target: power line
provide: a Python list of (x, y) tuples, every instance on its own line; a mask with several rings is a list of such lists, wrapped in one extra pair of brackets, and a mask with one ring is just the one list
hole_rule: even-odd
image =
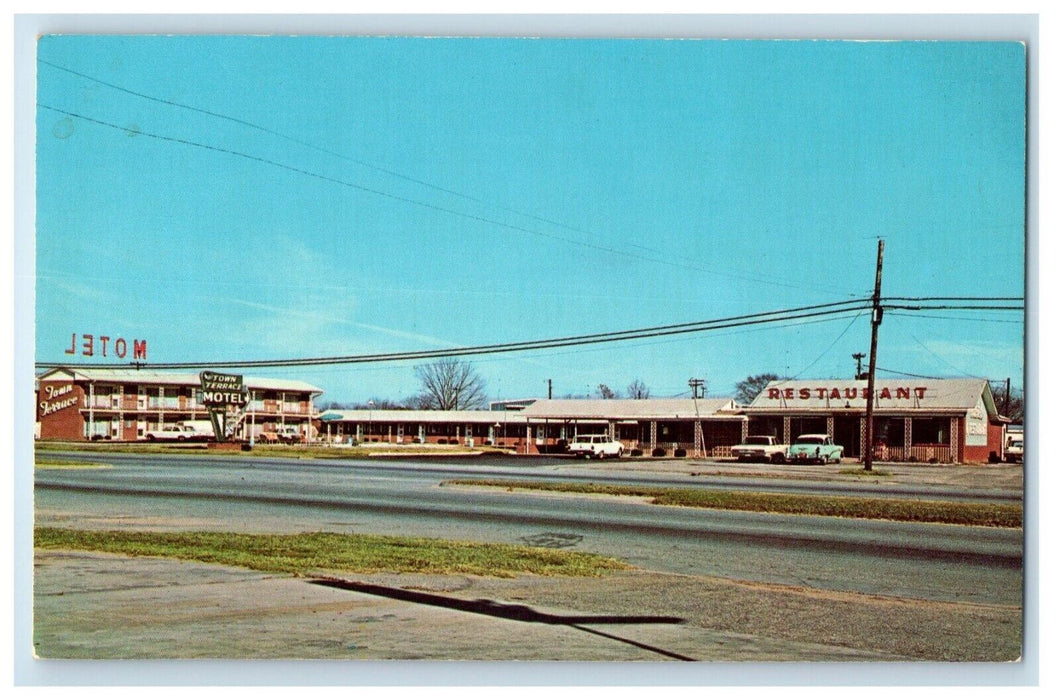
[(1023, 324), (1022, 320), (981, 318), (954, 316), (945, 316), (926, 314), (893, 312), (887, 315), (892, 317), (919, 318), (942, 320), (968, 321), (975, 322), (994, 323)]
[(898, 301), (932, 301), (936, 302), (947, 301), (972, 301), (977, 302), (998, 301), (1016, 301), (1023, 302), (1025, 297), (964, 297), (948, 296), (924, 297), (910, 297), (890, 296), (888, 297), (881, 297), (881, 302)]
[[(783, 283), (774, 279), (722, 271), (672, 260), (632, 253), (590, 242), (555, 235), (475, 214), (468, 213), (350, 182), (259, 156), (228, 148), (137, 129), (137, 135), (243, 158), (313, 178), (402, 202), (475, 221), (623, 257), (724, 277), (780, 287), (796, 289), (836, 290), (814, 285)], [(38, 102), (39, 107), (125, 133), (130, 133), (128, 127)], [(643, 250), (651, 250), (638, 245)]]
[(432, 359), (506, 353), (542, 349), (615, 342), (765, 324), (841, 314), (865, 308), (867, 300), (859, 299), (723, 318), (697, 322), (667, 325), (621, 331), (562, 337), (542, 340), (472, 346), (435, 350), (293, 359), (207, 362), (97, 364), (53, 363), (36, 363), (37, 368), (51, 368), (59, 366), (94, 368), (125, 369), (132, 367), (147, 369), (238, 368), (307, 366)]
[(802, 370), (791, 377), (793, 379), (797, 378), (812, 367), (834, 347), (843, 336), (847, 333), (857, 320), (863, 316), (863, 313), (858, 313), (846, 327), (821, 354)]
[(878, 370), (892, 374), (909, 377), (915, 378), (928, 379), (938, 379), (941, 377), (923, 375), (893, 370), (881, 367), (877, 367)]
[(977, 305), (960, 305), (946, 304), (924, 305), (905, 305), (881, 304), (882, 308), (889, 310), (895, 309), (912, 311), (929, 310), (969, 310), (1012, 311), (1024, 311), (1023, 305), (1017, 306)]
[[(440, 192), (548, 224), (586, 235), (595, 236), (592, 232), (528, 212), (495, 203), (435, 184), (385, 167), (352, 157), (344, 153), (315, 144), (253, 122), (223, 113), (197, 107), (173, 100), (158, 97), (124, 87), (40, 58), (37, 62), (136, 97), (221, 119), (253, 129), (310, 149)], [(648, 247), (630, 244), (634, 247), (658, 253), (663, 252)]]

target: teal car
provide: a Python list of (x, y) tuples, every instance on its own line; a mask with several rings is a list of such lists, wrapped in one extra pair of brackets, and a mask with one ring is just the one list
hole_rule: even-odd
[(843, 447), (834, 443), (831, 436), (826, 434), (805, 434), (799, 436), (789, 448), (787, 456), (789, 462), (802, 463), (814, 462), (824, 464), (831, 462), (839, 463), (843, 455)]

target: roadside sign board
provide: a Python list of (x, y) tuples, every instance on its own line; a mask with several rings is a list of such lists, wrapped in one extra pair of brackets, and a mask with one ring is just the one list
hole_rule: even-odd
[(223, 406), (234, 405), (241, 406), (247, 404), (248, 398), (243, 382), (243, 375), (223, 374), (204, 370), (200, 375), (203, 396), (202, 401), (205, 406)]
[(209, 371), (199, 373), (202, 391), (202, 402), (209, 410), (211, 422), (214, 428), (215, 438), (219, 441), (223, 441), (229, 437), (228, 432), (227, 419), (228, 407), (242, 407), (248, 403), (249, 397), (244, 384), (242, 375), (220, 373)]

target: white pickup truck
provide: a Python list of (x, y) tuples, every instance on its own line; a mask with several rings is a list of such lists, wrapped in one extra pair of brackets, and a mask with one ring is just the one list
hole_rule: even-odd
[(739, 461), (751, 461), (780, 463), (785, 462), (788, 445), (777, 443), (776, 438), (772, 436), (760, 435), (749, 435), (744, 442), (731, 448), (731, 454)]
[(574, 437), (572, 442), (568, 444), (567, 451), (573, 455), (602, 459), (606, 457), (620, 458), (624, 452), (623, 444), (607, 435), (582, 435)]

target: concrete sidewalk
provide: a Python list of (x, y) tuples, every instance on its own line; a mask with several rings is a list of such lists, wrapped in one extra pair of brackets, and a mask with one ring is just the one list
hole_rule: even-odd
[(271, 659), (364, 659), (636, 661), (704, 660), (723, 661), (1011, 660), (1019, 657), (1021, 621), (1018, 607), (940, 603), (638, 571), (595, 579), (525, 577), (506, 579), (454, 576), (335, 574), (342, 579), (373, 584), (373, 594), (313, 584), (310, 580), (192, 562), (73, 552), (37, 551), (35, 558), (35, 648), (39, 657), (51, 659), (154, 659), (177, 658)]

